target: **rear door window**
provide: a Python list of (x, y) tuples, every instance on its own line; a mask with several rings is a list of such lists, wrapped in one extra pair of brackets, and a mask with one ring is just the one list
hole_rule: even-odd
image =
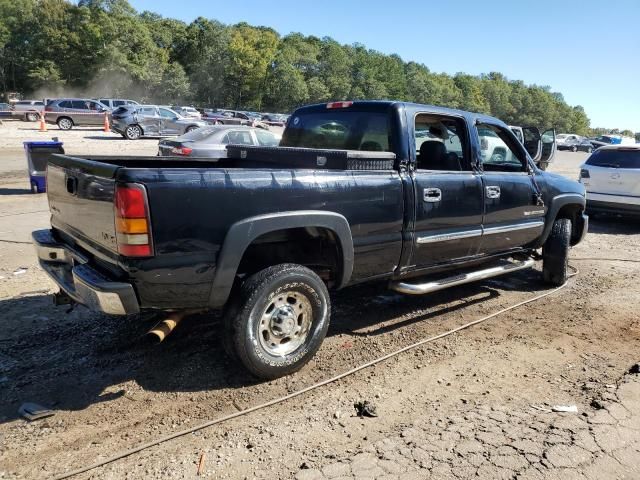
[(228, 138), (229, 144), (244, 145), (254, 145), (249, 131), (246, 131), (232, 131), (228, 133)]
[(259, 146), (278, 146), (279, 142), (278, 138), (273, 135), (272, 133), (260, 130), (256, 130), (255, 133)]
[(65, 101), (61, 101), (58, 105), (62, 108), (73, 108), (72, 102), (67, 100), (63, 100)]
[(88, 110), (88, 107), (87, 102), (80, 100), (73, 100), (72, 102), (71, 100), (72, 107), (70, 108), (77, 109)]
[(622, 149), (608, 150), (596, 150), (587, 161), (586, 164), (591, 166), (628, 169), (640, 169), (640, 149)]

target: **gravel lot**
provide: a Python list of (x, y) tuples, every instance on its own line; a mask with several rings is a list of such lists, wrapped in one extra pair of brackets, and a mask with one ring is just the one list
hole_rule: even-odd
[[(640, 375), (628, 372), (640, 358), (640, 279), (638, 263), (594, 259), (638, 259), (640, 222), (601, 218), (592, 220), (589, 237), (571, 252), (579, 272), (564, 290), (465, 331), (408, 352), (338, 382), (295, 399), (157, 446), (74, 478), (195, 478), (202, 457), (202, 478), (368, 478), (499, 479), (640, 479)], [(147, 316), (126, 319), (52, 306), (49, 295), (56, 288), (39, 268), (30, 241), (30, 231), (48, 226), (47, 196), (29, 194), (22, 141), (60, 137), (70, 154), (155, 155), (157, 140), (128, 141), (95, 129), (37, 132), (37, 124), (6, 122), (0, 126), (0, 310), (3, 319), (0, 334), (0, 478), (47, 478), (86, 465), (150, 440), (292, 392), (428, 336), (434, 335), (546, 291), (535, 270), (417, 298), (397, 296), (378, 284), (352, 288), (333, 295), (334, 319), (327, 339), (315, 359), (299, 373), (275, 381), (258, 383), (225, 357), (221, 347), (219, 318), (215, 315), (189, 318), (160, 346), (148, 345), (142, 337), (154, 320)], [(574, 179), (587, 154), (560, 152), (551, 169)], [(16, 414), (22, 402), (34, 402), (55, 408), (55, 416), (29, 423)], [(357, 418), (353, 403), (368, 399), (378, 408), (376, 418)], [(551, 413), (553, 405), (576, 405), (578, 413)]]

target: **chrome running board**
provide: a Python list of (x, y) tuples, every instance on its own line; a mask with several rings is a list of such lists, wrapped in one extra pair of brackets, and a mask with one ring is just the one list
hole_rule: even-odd
[(455, 286), (486, 279), (521, 270), (532, 268), (535, 262), (534, 259), (529, 258), (523, 261), (512, 261), (506, 265), (484, 269), (464, 274), (457, 275), (438, 280), (425, 283), (417, 284), (402, 282), (391, 282), (389, 288), (400, 293), (412, 295), (420, 295), (429, 293)]

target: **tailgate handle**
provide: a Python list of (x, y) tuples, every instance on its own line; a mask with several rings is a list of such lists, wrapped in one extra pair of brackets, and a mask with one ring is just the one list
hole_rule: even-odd
[(66, 181), (66, 188), (67, 192), (73, 195), (77, 195), (77, 177), (67, 176)]

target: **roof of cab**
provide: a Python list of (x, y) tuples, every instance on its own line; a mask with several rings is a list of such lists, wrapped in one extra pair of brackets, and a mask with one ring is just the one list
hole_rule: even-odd
[[(416, 112), (421, 110), (427, 113), (431, 113), (464, 117), (470, 120), (477, 120), (501, 125), (507, 127), (504, 122), (494, 117), (483, 114), (463, 110), (437, 106), (407, 102), (388, 100), (355, 100), (347, 107), (342, 108), (361, 107), (375, 107), (386, 106), (392, 108), (402, 108)], [(328, 103), (320, 103), (301, 107), (295, 111), (327, 109)]]

